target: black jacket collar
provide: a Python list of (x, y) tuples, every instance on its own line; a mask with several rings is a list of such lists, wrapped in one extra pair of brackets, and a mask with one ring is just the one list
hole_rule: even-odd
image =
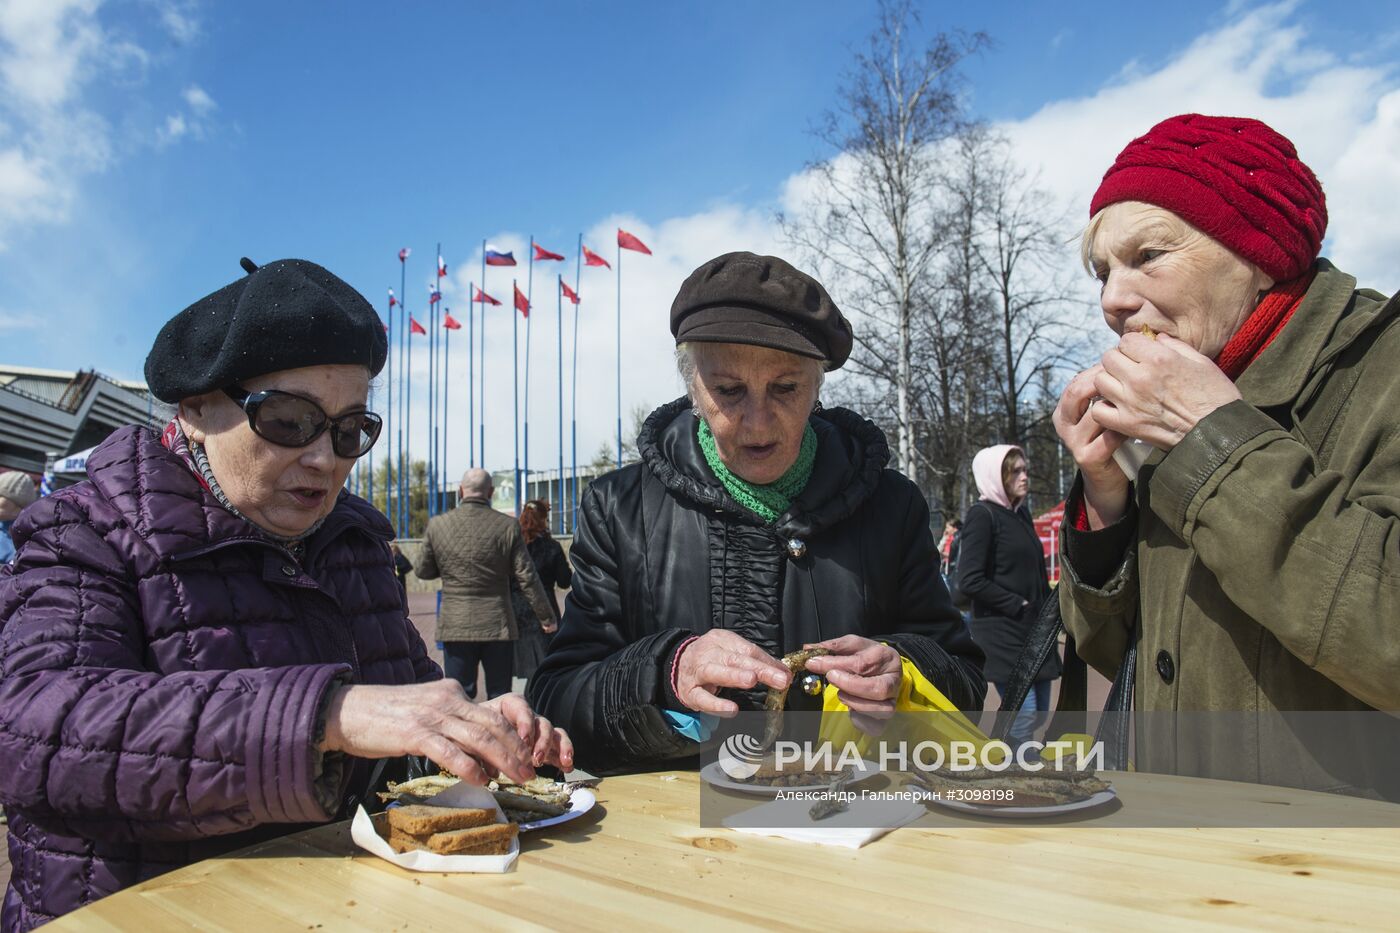
[[(809, 420), (819, 439), (816, 460), (808, 485), (773, 526), (784, 537), (807, 537), (850, 517), (875, 490), (891, 454), (883, 432), (871, 422), (846, 408), (819, 409)], [(730, 515), (734, 519), (756, 525), (764, 523), (759, 517), (733, 500), (710, 470), (696, 435), (697, 421), (688, 398), (680, 398), (657, 409), (646, 420), (637, 438), (638, 448), (645, 466), (670, 492), (693, 504)]]

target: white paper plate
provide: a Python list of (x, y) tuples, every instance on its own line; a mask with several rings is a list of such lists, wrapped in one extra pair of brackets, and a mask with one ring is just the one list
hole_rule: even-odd
[[(777, 787), (764, 784), (736, 781), (728, 777), (721, 768), (718, 760), (702, 768), (700, 772), (701, 779), (715, 787), (758, 796), (776, 797), (779, 792), (798, 791), (815, 791), (824, 790), (831, 785), (830, 779), (819, 783)], [(867, 760), (861, 763), (852, 782), (861, 781), (879, 774), (881, 770), (880, 765)]]
[(1101, 806), (1117, 798), (1112, 786), (1083, 800), (1057, 805), (1026, 807), (986, 805), (952, 800), (925, 798), (927, 803), (956, 811), (988, 817), (1013, 819), (1055, 816)]
[(570, 821), (582, 816), (594, 807), (597, 799), (593, 790), (589, 788), (576, 788), (571, 792), (570, 801), (570, 809), (566, 812), (557, 816), (519, 823), (519, 832), (527, 832), (553, 826)]

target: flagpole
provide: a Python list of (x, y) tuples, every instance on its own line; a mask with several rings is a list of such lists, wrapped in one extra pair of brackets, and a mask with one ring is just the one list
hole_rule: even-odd
[(574, 303), (574, 321), (572, 354), (573, 358), (571, 376), (572, 383), (571, 390), (571, 494), (572, 498), (570, 530), (570, 534), (576, 534), (578, 509), (577, 406), (578, 338), (579, 311), (581, 302), (582, 236), (580, 232), (578, 239), (578, 249), (576, 253), (576, 280), (575, 289), (580, 299), (580, 303)]
[(435, 422), (434, 401), (435, 403), (436, 327), (438, 302), (434, 301), (435, 286), (430, 286), (429, 307), (427, 326), (429, 358), (427, 378), (427, 412), (425, 422), (425, 442), (427, 446), (426, 469), (426, 497), (425, 508), (427, 517), (432, 518), (434, 511), (434, 505), (432, 492), (435, 463), (435, 445), (433, 439), (433, 430)]
[[(528, 486), (530, 473), (529, 442), (530, 392), (530, 366), (532, 321), (527, 311), (524, 374), (524, 442), (523, 446), (524, 476), (526, 487), (524, 501), (528, 499)], [(534, 240), (531, 234), (527, 270), (527, 307), (532, 307), (533, 263), (534, 255)]]
[[(446, 328), (446, 320), (450, 315), (450, 308), (444, 308), (444, 327), (442, 405), (441, 469), (446, 471), (448, 441), (450, 429), (449, 411), (450, 395), (450, 342), (451, 330)], [(439, 513), (445, 512), (446, 498), (442, 490), (441, 475), (438, 484), (439, 503), (438, 508)]]
[[(478, 374), (479, 383), (478, 402), (480, 409), (480, 417), (478, 422), (480, 466), (484, 469), (488, 469), (486, 465), (484, 440), (485, 436), (485, 417), (486, 407), (485, 382), (486, 340), (486, 323), (488, 303), (484, 299), (482, 303), (480, 352), (481, 364)], [(481, 285), (482, 295), (486, 296), (486, 239), (482, 240), (482, 272)]]
[(513, 278), (512, 285), (513, 357), (514, 431), (514, 485), (515, 515), (519, 517), (521, 510), (520, 465), (520, 420), (519, 371), (518, 308), (515, 307), (515, 296), (518, 291), (517, 281)]
[(469, 413), (468, 422), (469, 468), (474, 468), (476, 464), (475, 444), (475, 383), (474, 379), (475, 361), (475, 337), (474, 328), (475, 324), (474, 307), (475, 301), (474, 284), (469, 281), (468, 298), (468, 333), (469, 351), (467, 371)]
[[(439, 300), (430, 302), (431, 308), (429, 338), (430, 362), (429, 371), (429, 410), (426, 439), (429, 451), (428, 464), (428, 496), (427, 513), (430, 518), (436, 512), (436, 474), (438, 469), (436, 436), (438, 424), (438, 414), (437, 409), (438, 399), (437, 370), (438, 364), (439, 322), (441, 302), (439, 289), (440, 279), (437, 275), (435, 266), (435, 281), (432, 292)], [(437, 255), (440, 256), (440, 242)]]
[(559, 274), (556, 289), (557, 309), (556, 318), (558, 379), (558, 499), (556, 519), (556, 531), (562, 535), (565, 490), (564, 483), (564, 422), (563, 413), (564, 387), (563, 364), (562, 286), (564, 281)]
[(405, 465), (410, 440), (407, 431), (409, 417), (408, 402), (410, 383), (408, 371), (408, 356), (410, 351), (408, 311), (406, 305), (406, 256), (401, 256), (400, 316), (402, 325), (400, 329), (400, 375), (401, 383), (400, 400), (401, 416), (399, 423), (398, 503), (400, 512), (399, 531), (400, 536), (411, 537), (411, 530), (408, 526), (409, 513), (406, 500), (408, 489), (405, 474)]
[[(433, 514), (440, 513), (442, 504), (440, 495), (441, 477), (443, 469), (443, 452), (440, 446), (440, 438), (444, 413), (443, 389), (438, 381), (444, 377), (445, 361), (436, 350), (445, 342), (446, 333), (440, 334), (435, 326), (433, 337), (435, 345), (434, 358), (434, 416), (432, 420), (432, 436), (431, 440), (434, 457), (433, 479), (432, 484)], [(442, 302), (441, 285), (443, 266), (441, 251), (441, 243), (439, 241), (435, 265), (435, 293), (438, 297), (434, 319), (435, 325), (445, 320), (446, 309)]]
[[(389, 368), (388, 375), (385, 379), (384, 400), (384, 428), (380, 435), (388, 434), (389, 455), (393, 456), (393, 304), (389, 304), (389, 319), (384, 329), (385, 363)], [(389, 477), (392, 471), (384, 475), (384, 517), (389, 519), (389, 524), (393, 525), (393, 516), (389, 512)], [(374, 489), (370, 488), (370, 505), (378, 509), (378, 503), (374, 503)], [(374, 469), (374, 455), (370, 453), (370, 470)], [(374, 397), (374, 389), (370, 388), (370, 395)]]
[[(389, 351), (385, 356), (389, 369), (384, 398), (384, 433), (389, 435), (385, 443), (389, 445), (389, 462), (393, 460), (393, 304), (389, 304), (389, 325), (384, 330), (384, 338)], [(392, 467), (384, 476), (384, 517), (389, 519), (389, 524), (393, 525), (393, 498), (389, 493), (389, 476), (393, 475)], [(398, 538), (398, 530), (393, 537)]]
[[(401, 537), (400, 508), (400, 499), (398, 487), (399, 467), (398, 460), (402, 426), (398, 407), (401, 400), (401, 387), (391, 384), (392, 396), (390, 407), (393, 428), (389, 440), (390, 445), (387, 458), (393, 482), (391, 495), (390, 490), (389, 477), (386, 477), (386, 509), (392, 508), (388, 513), (396, 538)], [(396, 320), (391, 325), (395, 345), (391, 347), (391, 354), (398, 358), (395, 367), (395, 379), (402, 379), (402, 360), (400, 354), (402, 323)], [(401, 305), (398, 312), (400, 318), (402, 313)]]
[(616, 466), (620, 469), (622, 465), (622, 411), (621, 400), (622, 396), (621, 387), (621, 290), (622, 286), (621, 271), (621, 248), (620, 243), (617, 248), (617, 304), (616, 327), (616, 363), (617, 385), (617, 457)]

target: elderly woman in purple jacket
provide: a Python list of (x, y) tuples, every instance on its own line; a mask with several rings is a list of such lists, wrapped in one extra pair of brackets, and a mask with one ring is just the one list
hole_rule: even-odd
[(0, 919), (4, 931), (25, 930), (158, 873), (310, 824), (344, 817), (371, 791), (372, 760), (422, 754), (478, 784), (498, 772), (522, 781), (543, 763), (572, 766), (570, 742), (515, 695), (476, 705), (433, 664), (410, 621), (390, 556), (391, 526), (371, 506), (341, 489), (351, 466), (376, 442), (381, 420), (366, 409), (370, 380), (386, 362), (387, 344), (381, 323), (367, 301), (337, 277), (308, 261), (285, 260), (259, 268), (244, 259), (248, 275), (192, 305), (164, 326), (146, 363), (153, 394), (179, 406), (163, 435), (136, 426), (117, 431), (88, 459), (88, 481), (35, 502), (15, 523), (16, 562), (0, 579), (0, 800), (9, 815), (10, 882)]

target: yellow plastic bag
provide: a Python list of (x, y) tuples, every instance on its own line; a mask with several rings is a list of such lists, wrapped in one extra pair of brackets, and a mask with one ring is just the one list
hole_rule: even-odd
[[(978, 755), (990, 739), (973, 723), (907, 658), (901, 658), (902, 666), (901, 686), (896, 701), (896, 714), (928, 714), (924, 715), (897, 715), (889, 728), (879, 736), (868, 735), (854, 726), (849, 709), (838, 697), (839, 689), (828, 684), (823, 691), (823, 714), (820, 731), (821, 740), (832, 742), (832, 748), (842, 748), (853, 742), (863, 756), (870, 754), (882, 741), (888, 748), (903, 741), (912, 745), (922, 742), (935, 742), (946, 746), (953, 741), (970, 742)], [(995, 750), (988, 758), (993, 761), (1001, 761)]]

